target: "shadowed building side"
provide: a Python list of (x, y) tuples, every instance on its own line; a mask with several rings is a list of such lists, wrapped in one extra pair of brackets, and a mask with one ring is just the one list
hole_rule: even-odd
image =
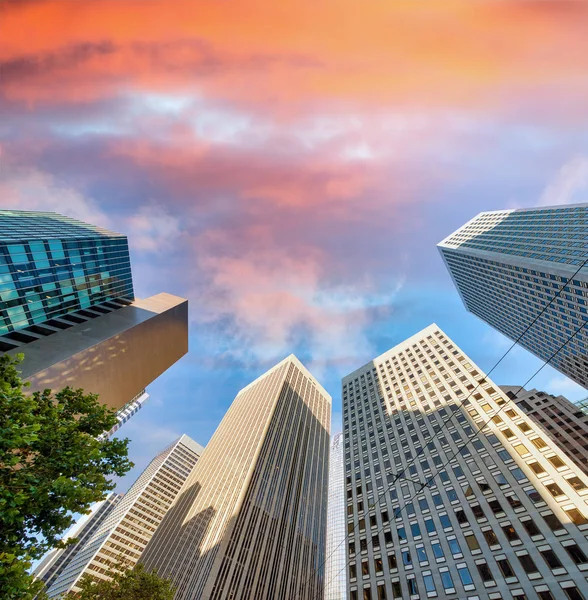
[[(183, 492), (194, 486), (200, 488), (190, 505), (166, 517), (140, 559), (149, 568), (156, 568), (160, 575), (171, 578), (177, 588), (176, 599), (232, 600), (285, 598), (319, 599), (323, 597), (323, 564), (325, 550), (329, 440), (331, 398), (296, 358), (290, 356), (239, 392), (185, 485)], [(214, 516), (205, 522), (200, 517), (208, 507)]]

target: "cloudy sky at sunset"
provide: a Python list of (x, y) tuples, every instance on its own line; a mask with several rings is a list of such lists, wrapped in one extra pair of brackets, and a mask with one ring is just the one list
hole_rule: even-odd
[[(10, 208), (53, 210), (128, 234), (138, 297), (165, 291), (187, 297), (190, 303), (190, 353), (150, 387), (151, 401), (122, 431), (133, 440), (130, 454), (141, 469), (156, 452), (183, 432), (205, 445), (239, 388), (291, 352), (298, 355), (334, 396), (333, 431), (341, 430), (340, 377), (434, 321), (487, 371), (509, 346), (508, 340), (464, 310), (439, 257), (435, 244), (481, 210), (588, 201), (588, 2), (559, 0), (465, 1), (441, 0), (250, 0), (246, 1), (158, 0), (21, 0), (0, 6), (0, 206)], [(515, 349), (492, 376), (500, 384), (523, 384), (542, 363), (523, 350)], [(584, 394), (579, 387), (547, 366), (531, 385), (579, 400)]]

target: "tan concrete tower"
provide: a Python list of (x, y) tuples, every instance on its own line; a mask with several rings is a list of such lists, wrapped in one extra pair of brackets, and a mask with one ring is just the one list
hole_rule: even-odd
[(211, 600), (282, 599), (319, 600), (323, 598), (331, 398), (295, 356), (291, 355), (239, 392), (181, 491), (177, 501), (168, 513), (141, 557), (147, 568), (156, 568), (160, 575), (171, 578), (177, 589), (176, 600)]

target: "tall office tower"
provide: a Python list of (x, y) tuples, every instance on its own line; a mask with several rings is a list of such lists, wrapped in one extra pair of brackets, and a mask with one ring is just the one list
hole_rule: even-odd
[(324, 575), (331, 398), (294, 355), (290, 355), (239, 392), (210, 441), (203, 456), (186, 482), (178, 500), (163, 522), (143, 554), (141, 561), (149, 568), (156, 568), (160, 575), (171, 578), (177, 589), (175, 600), (273, 600), (277, 599), (322, 600), (324, 593)]
[(346, 538), (344, 457), (343, 446), (343, 432), (333, 435), (330, 448), (329, 473), (328, 509), (327, 516), (327, 532), (325, 578), (325, 600), (346, 600)]
[[(516, 340), (521, 336), (519, 343), (543, 360), (548, 360), (575, 332), (588, 319), (588, 266), (581, 267), (588, 256), (588, 204), (579, 205), (483, 212), (441, 242), (438, 247), (466, 308), (512, 340)], [(588, 330), (584, 327), (551, 361), (551, 365), (581, 385), (588, 387)], [(553, 303), (549, 303), (567, 282), (567, 286)], [(524, 331), (533, 323), (530, 331)]]
[(75, 556), (89, 538), (98, 528), (122, 498), (122, 494), (111, 492), (105, 500), (94, 505), (90, 514), (82, 516), (78, 522), (67, 532), (66, 539), (77, 538), (77, 542), (63, 549), (56, 549), (50, 552), (37, 567), (34, 572), (35, 578), (43, 580), (47, 589), (51, 586)]
[(109, 579), (109, 572), (117, 569), (122, 561), (130, 569), (137, 563), (141, 554), (168, 510), (175, 500), (183, 484), (203, 452), (203, 448), (186, 435), (182, 436), (157, 456), (143, 472), (122, 499), (77, 551), (73, 557), (48, 589), (48, 597), (54, 598), (71, 591), (76, 593), (81, 578), (86, 574), (99, 579)]
[(117, 412), (117, 423), (109, 431), (104, 433), (101, 438), (112, 436), (117, 431), (133, 416), (140, 410), (149, 398), (149, 393), (148, 395), (144, 389), (134, 398), (120, 409)]
[(434, 324), (389, 350), (343, 379), (343, 402), (348, 533), (348, 585), (351, 600), (383, 600), (434, 597), (476, 600), (512, 599), (581, 600), (587, 592), (588, 558), (588, 477), (555, 445), (542, 427), (532, 421)]
[(0, 353), (24, 353), (25, 358), (20, 367), (23, 377), (31, 382), (30, 391), (69, 386), (98, 394), (102, 402), (119, 410), (139, 394), (156, 378), (187, 352), (187, 300), (167, 294), (159, 294), (144, 300), (134, 299), (128, 244), (125, 236), (52, 213), (0, 210)]
[(584, 473), (588, 474), (588, 415), (582, 408), (571, 402), (563, 396), (556, 396), (534, 389), (529, 391), (519, 386), (500, 386), (502, 391), (519, 406), (527, 416), (546, 430), (552, 441), (559, 445)]

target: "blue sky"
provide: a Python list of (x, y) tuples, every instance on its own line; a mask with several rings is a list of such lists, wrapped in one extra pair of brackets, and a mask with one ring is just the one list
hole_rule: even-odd
[[(436, 249), (436, 243), (482, 210), (588, 201), (588, 3), (563, 1), (517, 2), (334, 0), (234, 1), (229, 16), (224, 4), (176, 0), (173, 11), (165, 1), (86, 0), (70, 12), (61, 0), (10, 3), (3, 12), (4, 29), (0, 47), (3, 81), (0, 97), (0, 203), (7, 208), (52, 210), (129, 235), (136, 295), (143, 298), (164, 290), (190, 299), (190, 352), (148, 388), (152, 399), (120, 432), (131, 439), (130, 453), (137, 466), (119, 485), (123, 490), (155, 454), (183, 432), (205, 445), (239, 389), (293, 351), (333, 395), (333, 432), (341, 428), (340, 378), (434, 321), (486, 372), (510, 345), (504, 338), (464, 310)], [(521, 384), (541, 365), (525, 350), (515, 349), (492, 377), (499, 384)], [(533, 386), (579, 400), (585, 392), (548, 367), (533, 381)]]

